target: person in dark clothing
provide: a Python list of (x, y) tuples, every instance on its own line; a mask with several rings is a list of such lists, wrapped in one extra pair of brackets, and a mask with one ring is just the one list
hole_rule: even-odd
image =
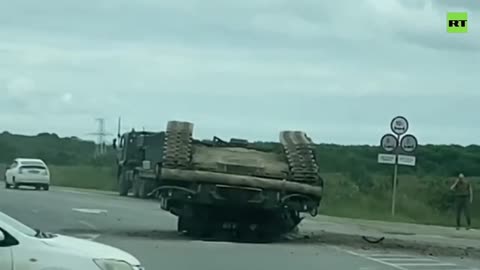
[(463, 174), (459, 174), (459, 175), (455, 182), (451, 187), (451, 190), (454, 191), (455, 198), (456, 214), (456, 220), (457, 230), (459, 230), (461, 226), (461, 215), (463, 211), (467, 222), (466, 230), (470, 229), (471, 223), (470, 206), (473, 202), (473, 191), (471, 183), (466, 179)]

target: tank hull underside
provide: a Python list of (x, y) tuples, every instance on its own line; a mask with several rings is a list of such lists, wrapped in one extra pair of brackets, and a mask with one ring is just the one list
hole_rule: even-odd
[(208, 236), (217, 231), (230, 231), (238, 235), (255, 235), (262, 238), (273, 238), (292, 231), (301, 221), (300, 214), (304, 212), (316, 215), (322, 196), (323, 182), (318, 174), (318, 168), (315, 158), (313, 142), (302, 132), (294, 131), (280, 132), (280, 142), (283, 148), (283, 154), (265, 152), (239, 147), (197, 144), (192, 138), (193, 124), (185, 122), (170, 121), (167, 126), (162, 166), (154, 169), (159, 186), (151, 193), (160, 200), (162, 208), (178, 216), (178, 231), (198, 237)]

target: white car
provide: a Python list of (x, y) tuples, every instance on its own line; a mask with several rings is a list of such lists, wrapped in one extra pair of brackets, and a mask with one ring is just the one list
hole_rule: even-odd
[(44, 190), (48, 190), (50, 185), (50, 173), (48, 167), (45, 162), (39, 159), (35, 159), (17, 158), (13, 162), (6, 170), (5, 175), (5, 188), (17, 188), (20, 186), (32, 186), (38, 189), (43, 188)]
[(145, 270), (140, 264), (139, 260), (132, 255), (119, 249), (91, 241), (61, 235), (42, 232), (31, 228), (7, 215), (0, 211), (0, 270), (22, 270), (26, 269), (33, 270), (130, 270)]

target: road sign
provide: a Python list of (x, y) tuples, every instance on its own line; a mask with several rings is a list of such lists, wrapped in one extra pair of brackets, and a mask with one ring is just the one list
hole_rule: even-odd
[(415, 151), (417, 147), (418, 143), (416, 137), (410, 134), (404, 135), (400, 142), (401, 149), (406, 152), (409, 153), (411, 153)]
[(394, 134), (398, 135), (402, 135), (406, 133), (408, 129), (409, 125), (407, 120), (405, 117), (401, 116), (396, 116), (391, 122), (391, 129)]
[(410, 134), (405, 135), (409, 129), (409, 124), (406, 118), (402, 116), (398, 116), (393, 118), (390, 124), (391, 131), (395, 134), (385, 134), (381, 139), (381, 146), (385, 151), (391, 153), (381, 154), (383, 153), (378, 154), (378, 163), (394, 165), (393, 174), (392, 202), (391, 207), (391, 212), (392, 216), (395, 216), (397, 178), (399, 165), (415, 166), (416, 160), (416, 156), (404, 155), (399, 155), (398, 150), (400, 146), (404, 153), (411, 153), (415, 151), (418, 143), (416, 138)]
[(392, 134), (385, 134), (381, 139), (381, 146), (385, 151), (390, 152), (394, 151), (398, 146), (398, 140), (396, 136)]
[(396, 160), (396, 155), (392, 154), (378, 154), (378, 163), (385, 164), (395, 164)]
[(402, 155), (398, 155), (398, 164), (401, 165), (411, 166), (415, 166), (416, 161), (416, 157), (414, 156)]

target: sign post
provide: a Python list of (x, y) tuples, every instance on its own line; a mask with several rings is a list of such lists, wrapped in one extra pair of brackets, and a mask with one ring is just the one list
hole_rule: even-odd
[(395, 217), (396, 202), (398, 165), (415, 166), (416, 157), (415, 156), (399, 154), (402, 152), (409, 154), (413, 153), (416, 149), (418, 144), (416, 137), (410, 134), (405, 135), (409, 128), (409, 124), (406, 118), (402, 116), (398, 116), (393, 118), (390, 124), (390, 127), (393, 134), (388, 133), (381, 137), (381, 147), (387, 154), (383, 153), (379, 153), (378, 158), (378, 163), (394, 165), (391, 210), (391, 215)]

